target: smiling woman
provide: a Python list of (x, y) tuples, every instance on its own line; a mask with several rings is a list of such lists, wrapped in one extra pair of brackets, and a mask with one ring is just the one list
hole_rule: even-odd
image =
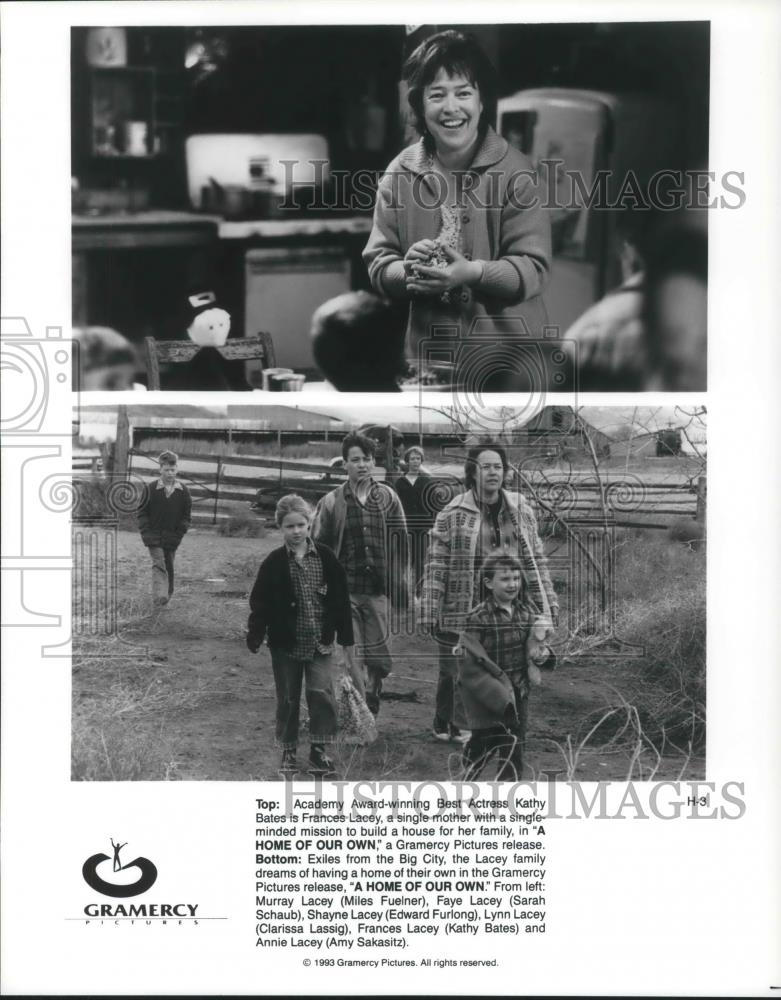
[[(528, 380), (511, 347), (541, 334), (547, 318), (541, 295), (550, 267), (550, 225), (530, 161), (493, 131), (496, 103), (495, 70), (473, 38), (456, 31), (444, 31), (426, 40), (409, 56), (404, 71), (408, 98), (421, 139), (392, 161), (378, 187), (373, 229), (363, 255), (373, 287), (384, 296), (410, 299), (407, 352), (424, 369), (430, 359), (433, 326), (456, 327), (453, 351), (459, 381), (475, 366), (474, 350), (479, 337), (481, 388), (497, 390), (528, 388)], [(484, 365), (486, 346), (495, 359), (495, 365)], [(434, 349), (441, 354), (441, 342)]]
[(464, 741), (465, 735), (462, 726), (469, 722), (456, 695), (457, 657), (452, 653), (471, 610), (486, 597), (485, 582), (481, 569), (489, 556), (508, 555), (515, 559), (528, 601), (544, 623), (546, 636), (550, 626), (557, 626), (559, 602), (554, 590), (533, 507), (521, 494), (512, 495), (502, 487), (509, 465), (504, 447), (486, 443), (472, 446), (467, 453), (464, 468), (465, 491), (454, 499), (437, 515), (428, 546), (421, 604), (422, 627), (435, 638), (439, 647), (439, 666), (433, 734), (438, 741)]
[(435, 145), (437, 158), (444, 167), (461, 168), (468, 166), (476, 147), (483, 110), (479, 87), (462, 73), (452, 74), (442, 66), (432, 82), (423, 89), (423, 111), (426, 128)]

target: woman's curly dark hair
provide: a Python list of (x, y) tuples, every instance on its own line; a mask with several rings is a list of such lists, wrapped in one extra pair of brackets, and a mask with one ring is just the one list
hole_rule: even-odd
[(479, 133), (482, 139), (488, 127), (496, 120), (497, 81), (495, 68), (473, 36), (453, 30), (448, 30), (436, 34), (423, 41), (408, 57), (403, 67), (403, 78), (408, 87), (408, 101), (413, 113), (415, 127), (425, 140), (429, 140), (423, 112), (423, 91), (436, 77), (441, 68), (451, 76), (462, 75), (478, 88), (483, 107), (479, 128)]
[(480, 454), (486, 451), (491, 451), (497, 454), (502, 462), (503, 470), (505, 475), (510, 467), (505, 449), (501, 446), (489, 442), (485, 442), (470, 447), (467, 453), (464, 466), (464, 479), (466, 491), (474, 488), (476, 481), (477, 460)]

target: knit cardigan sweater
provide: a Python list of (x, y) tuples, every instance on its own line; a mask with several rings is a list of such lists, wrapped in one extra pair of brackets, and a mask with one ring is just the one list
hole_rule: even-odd
[[(434, 297), (411, 298), (408, 333), (408, 351), (415, 357), (420, 341), (431, 337), (432, 325), (458, 326), (460, 338), (498, 333), (502, 338), (541, 336), (548, 317), (541, 296), (548, 277), (552, 260), (550, 219), (544, 206), (546, 200), (529, 160), (490, 128), (468, 171), (474, 180), (471, 190), (464, 196), (461, 235), (464, 257), (485, 262), (482, 277), (476, 286), (459, 288), (446, 304)], [(437, 239), (442, 216), (437, 206), (442, 198), (437, 178), (431, 171), (429, 158), (422, 140), (402, 151), (390, 164), (378, 185), (373, 227), (363, 255), (374, 291), (389, 298), (408, 298), (403, 260), (408, 247), (422, 239)]]
[[(435, 627), (455, 633), (462, 628), (467, 615), (479, 602), (479, 595), (475, 593), (475, 573), (482, 515), (471, 490), (457, 496), (437, 517), (430, 538), (421, 605), (421, 624), (426, 630)], [(516, 498), (503, 490), (500, 518), (503, 528), (502, 535), (511, 539), (505, 548), (520, 560), (529, 596), (545, 619), (558, 604), (533, 509), (522, 494)]]

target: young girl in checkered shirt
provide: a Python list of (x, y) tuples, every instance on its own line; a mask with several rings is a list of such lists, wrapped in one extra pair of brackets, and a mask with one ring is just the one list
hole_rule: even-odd
[(496, 552), (487, 557), (480, 571), (489, 596), (470, 612), (459, 640), (458, 681), (465, 714), (472, 735), (464, 748), (463, 759), (467, 779), (476, 778), (492, 756), (499, 760), (498, 780), (520, 780), (523, 767), (523, 751), (526, 737), (530, 683), (540, 684), (540, 672), (534, 660), (550, 651), (539, 643), (540, 617), (524, 586), (521, 562), (510, 553)]

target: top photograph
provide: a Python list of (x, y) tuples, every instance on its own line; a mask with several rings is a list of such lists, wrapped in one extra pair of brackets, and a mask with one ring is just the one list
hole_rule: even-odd
[(73, 27), (71, 34), (72, 323), (75, 342), (73, 391), (372, 392), (701, 392), (707, 389), (708, 210), (739, 208), (745, 199), (741, 174), (708, 172), (710, 27), (708, 21), (551, 24)]

